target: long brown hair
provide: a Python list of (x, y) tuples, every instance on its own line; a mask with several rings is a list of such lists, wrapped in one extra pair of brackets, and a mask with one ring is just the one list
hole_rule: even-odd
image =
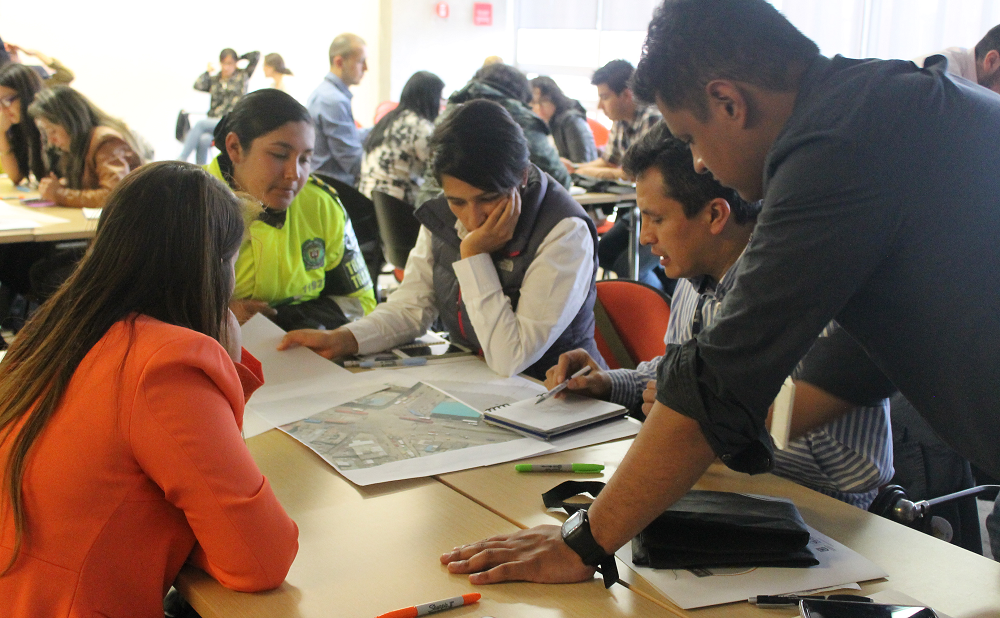
[(57, 409), (71, 379), (82, 359), (116, 322), (127, 321), (132, 341), (135, 319), (141, 314), (221, 339), (233, 282), (228, 260), (238, 251), (244, 225), (238, 200), (225, 185), (195, 165), (174, 161), (149, 164), (130, 174), (111, 192), (100, 220), (94, 242), (74, 273), (25, 325), (0, 364), (0, 443), (10, 440), (10, 454), (4, 466), (4, 485), (14, 516), (16, 539), (13, 555), (3, 574), (12, 567), (20, 550), (25, 523), (22, 483), (30, 449)]
[(43, 157), (43, 148), (40, 133), (27, 112), (36, 94), (44, 87), (37, 73), (27, 66), (17, 63), (12, 63), (0, 68), (0, 85), (15, 90), (19, 99), (13, 104), (20, 105), (20, 122), (10, 127), (6, 134), (9, 145), (16, 158), (20, 174), (26, 179), (32, 172), (37, 180), (43, 178), (48, 174)]
[(58, 168), (70, 189), (82, 189), (81, 185), (86, 158), (94, 129), (99, 126), (109, 127), (119, 133), (133, 151), (140, 157), (143, 150), (137, 143), (131, 131), (124, 122), (107, 114), (82, 94), (70, 87), (61, 85), (43, 89), (36, 94), (34, 100), (28, 108), (28, 112), (32, 119), (43, 118), (49, 122), (64, 127), (70, 138), (70, 148), (68, 152), (59, 152), (59, 164), (49, 166)]

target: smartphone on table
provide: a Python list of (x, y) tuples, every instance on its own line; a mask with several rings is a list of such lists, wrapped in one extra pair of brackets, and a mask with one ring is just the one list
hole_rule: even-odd
[(937, 614), (930, 608), (917, 606), (904, 606), (900, 605), (830, 600), (820, 600), (802, 599), (800, 603), (800, 617), (805, 618), (938, 618)]

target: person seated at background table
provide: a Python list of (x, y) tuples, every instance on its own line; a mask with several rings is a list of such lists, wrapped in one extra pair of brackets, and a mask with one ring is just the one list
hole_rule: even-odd
[(215, 142), (222, 146), (220, 155), (206, 167), (211, 174), (226, 181), (233, 189), (250, 195), (259, 206), (249, 214), (248, 233), (241, 246), (236, 266), (236, 289), (230, 306), (241, 323), (261, 311), (286, 330), (297, 328), (334, 328), (372, 311), (376, 302), (370, 277), (347, 213), (333, 189), (309, 174), (310, 158), (315, 142), (315, 131), (308, 110), (288, 94), (274, 89), (263, 89), (243, 97), (215, 128)]
[(47, 176), (48, 172), (44, 155), (44, 149), (40, 131), (27, 112), (36, 95), (43, 87), (42, 81), (35, 71), (19, 63), (11, 63), (0, 68), (0, 161), (11, 182), (16, 186), (33, 175), (36, 182)]
[[(621, 161), (628, 148), (655, 126), (661, 117), (655, 106), (644, 104), (637, 100), (629, 86), (629, 81), (634, 71), (633, 65), (625, 60), (613, 60), (594, 72), (591, 82), (597, 87), (599, 99), (598, 106), (613, 122), (607, 147), (601, 157), (578, 166), (568, 165), (570, 171), (580, 175), (612, 180), (629, 180), (621, 167)], [(616, 218), (614, 226), (601, 237), (598, 252), (599, 263), (602, 269), (615, 273), (620, 277), (631, 277), (629, 247), (631, 214), (627, 208)], [(661, 290), (669, 296), (673, 291), (675, 282), (664, 274), (657, 260), (645, 246), (640, 246), (637, 252), (639, 281)]]
[(553, 79), (547, 76), (539, 76), (530, 81), (533, 94), (532, 110), (548, 125), (561, 158), (576, 164), (592, 161), (598, 156), (593, 133), (586, 119), (586, 111), (578, 101), (568, 98)]
[(44, 69), (36, 65), (28, 66), (31, 70), (35, 71), (47, 86), (64, 85), (69, 86), (75, 78), (74, 73), (59, 61), (37, 50), (29, 50), (11, 43), (4, 43), (11, 62), (22, 63), (21, 53), (35, 58), (44, 65)]
[[(210, 107), (206, 117), (193, 125), (188, 132), (178, 159), (184, 161), (188, 159), (192, 151), (196, 151), (196, 163), (203, 166), (207, 161), (209, 150), (212, 146), (214, 130), (222, 116), (229, 112), (246, 92), (249, 80), (259, 60), (260, 51), (252, 51), (238, 57), (234, 49), (226, 48), (219, 53), (220, 71), (212, 76), (214, 65), (210, 62), (206, 71), (198, 77), (193, 87), (196, 90), (210, 93)], [(242, 69), (237, 66), (239, 61), (246, 61), (246, 66)]]
[(597, 88), (599, 100), (598, 107), (613, 122), (607, 146), (602, 156), (576, 166), (570, 166), (570, 171), (581, 175), (607, 179), (627, 179), (627, 175), (622, 171), (621, 161), (628, 148), (654, 126), (662, 118), (655, 106), (641, 102), (635, 96), (629, 84), (634, 71), (632, 64), (625, 60), (620, 59), (609, 62), (594, 72), (591, 82)]
[[(630, 147), (623, 160), (623, 169), (636, 180), (638, 202), (643, 219), (641, 242), (652, 247), (653, 253), (659, 256), (669, 277), (677, 279), (665, 341), (667, 345), (684, 344), (713, 323), (725, 296), (734, 283), (735, 273), (752, 235), (761, 203), (746, 203), (734, 190), (722, 187), (711, 175), (700, 175), (693, 169), (690, 150), (660, 123)], [(882, 487), (893, 478), (893, 458), (888, 399), (856, 407), (833, 398), (809, 383), (798, 381), (792, 417), (791, 439), (785, 449), (776, 450), (773, 473), (866, 510)], [(648, 411), (654, 401), (657, 370), (663, 356), (640, 364), (635, 370), (621, 369), (605, 371), (581, 349), (561, 355), (559, 363), (547, 372), (546, 387), (551, 388), (588, 364), (596, 371), (570, 381), (567, 389), (620, 404), (633, 410)]]
[(78, 91), (66, 86), (57, 86), (39, 91), (28, 109), (29, 114), (46, 138), (48, 144), (58, 155), (58, 161), (50, 167), (49, 176), (41, 179), (38, 190), (43, 198), (53, 201), (60, 206), (98, 208), (102, 207), (111, 191), (127, 174), (143, 163), (133, 135), (125, 123), (108, 115)]
[(233, 264), (244, 232), (240, 203), (225, 186), (197, 167), (173, 161), (148, 165), (122, 182), (109, 198), (90, 251), (67, 283), (29, 320), (0, 363), (0, 460), (5, 484), (0, 500), (0, 602), (4, 616), (161, 616), (163, 596), (186, 561), (203, 570), (229, 588), (246, 592), (279, 587), (297, 552), (297, 530), (256, 465), (241, 436), (245, 400), (263, 381), (259, 362), (240, 348), (240, 329), (227, 306), (233, 290)]
[(418, 71), (411, 76), (402, 89), (398, 106), (389, 112), (373, 127), (365, 142), (359, 191), (370, 199), (373, 191), (380, 191), (393, 196), (409, 204), (413, 204), (425, 173), (430, 156), (428, 142), (441, 108), (441, 93), (445, 83), (436, 75), (426, 71)]
[[(0, 159), (3, 169), (15, 186), (27, 180), (29, 185), (47, 176), (48, 172), (41, 133), (26, 111), (43, 85), (37, 73), (30, 68), (18, 63), (9, 63), (0, 68)], [(29, 271), (32, 264), (45, 257), (50, 249), (43, 243), (11, 243), (0, 245), (0, 329), (17, 331), (28, 308), (26, 299), (16, 300), (15, 295), (27, 295), (31, 290)], [(16, 315), (10, 315), (12, 307), (17, 307)]]
[[(1000, 176), (994, 147), (1000, 140), (1000, 98), (939, 69), (920, 69), (908, 61), (828, 58), (766, 0), (666, 0), (654, 13), (633, 84), (640, 96), (655, 100), (673, 134), (690, 145), (695, 170), (710, 173), (749, 201), (764, 199), (754, 234), (714, 323), (682, 346), (670, 346), (658, 371), (656, 400), (624, 460), (592, 505), (562, 534), (557, 526), (543, 526), (456, 548), (440, 557), (452, 573), (471, 573), (474, 584), (517, 579), (558, 582), (590, 580), (599, 565), (686, 493), (718, 457), (735, 472), (769, 472), (774, 460), (766, 423), (769, 407), (789, 373), (802, 361), (801, 378), (854, 405), (899, 391), (944, 441), (990, 476), (1000, 476), (1000, 417), (997, 413), (1000, 365), (1000, 262), (995, 231), (1000, 225)], [(841, 327), (826, 337), (817, 337), (834, 318)]]
[(492, 370), (506, 376), (522, 372), (540, 378), (563, 352), (580, 347), (599, 359), (594, 341), (595, 257), (596, 232), (591, 218), (557, 181), (530, 162), (527, 142), (519, 125), (503, 107), (493, 101), (475, 100), (457, 106), (436, 129), (431, 140), (433, 173), (443, 190), (444, 197), (425, 202), (415, 213), (422, 226), (408, 260), (401, 286), (369, 316), (331, 332), (295, 330), (284, 337), (279, 350), (302, 344), (328, 358), (376, 352), (408, 341), (422, 334), (440, 316), (453, 341), (481, 352)]
[[(531, 111), (532, 91), (526, 76), (515, 67), (499, 62), (482, 66), (464, 87), (450, 96), (447, 105), (437, 122), (442, 122), (457, 105), (479, 99), (494, 101), (503, 106), (522, 129), (529, 151), (530, 161), (542, 171), (550, 175), (565, 188), (569, 188), (571, 184), (569, 173), (560, 161), (558, 153), (549, 139), (549, 130), (545, 123)], [(429, 169), (414, 205), (419, 206), (427, 200), (440, 197), (441, 191), (434, 176)]]

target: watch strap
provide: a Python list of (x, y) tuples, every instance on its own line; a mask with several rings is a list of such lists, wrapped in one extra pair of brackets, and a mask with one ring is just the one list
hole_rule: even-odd
[[(571, 549), (578, 554), (586, 565), (594, 567), (601, 573), (604, 580), (605, 589), (609, 587), (618, 581), (619, 577), (615, 555), (607, 553), (595, 540), (590, 529), (590, 523), (587, 511), (584, 507), (578, 510), (582, 521), (578, 526), (574, 527), (569, 534), (563, 533), (563, 539)], [(573, 516), (577, 516), (576, 511)]]

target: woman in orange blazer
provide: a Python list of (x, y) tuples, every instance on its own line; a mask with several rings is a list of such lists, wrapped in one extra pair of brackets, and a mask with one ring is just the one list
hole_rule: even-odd
[(227, 187), (196, 166), (172, 161), (149, 165), (127, 177), (109, 197), (91, 249), (72, 276), (24, 327), (0, 365), (0, 612), (4, 617), (163, 616), (162, 599), (185, 561), (200, 567), (231, 589), (253, 591), (275, 588), (283, 581), (297, 551), (297, 527), (282, 508), (240, 437), (245, 397), (262, 382), (259, 363), (241, 350), (235, 317), (227, 309), (234, 283), (233, 265), (243, 234), (241, 206)]

